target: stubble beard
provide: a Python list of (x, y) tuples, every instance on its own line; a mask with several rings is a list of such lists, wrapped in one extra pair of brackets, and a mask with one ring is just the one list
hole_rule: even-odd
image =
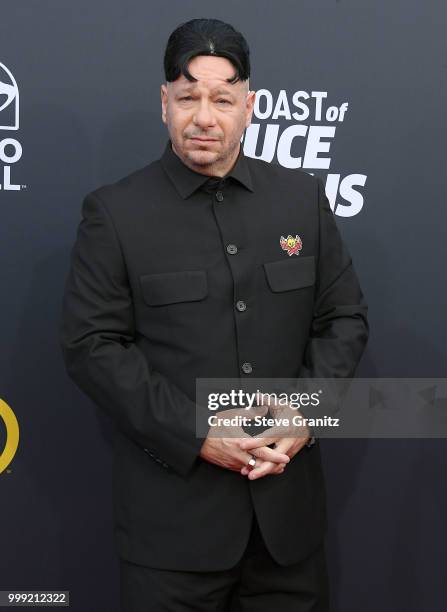
[[(212, 172), (213, 168), (220, 169), (227, 164), (228, 160), (232, 158), (236, 159), (237, 154), (234, 152), (238, 151), (240, 141), (238, 140), (223, 152), (216, 152), (206, 149), (196, 149), (193, 151), (189, 150), (185, 151), (185, 156), (188, 162), (196, 167), (196, 168), (205, 169)], [(210, 145), (211, 148), (216, 145)]]

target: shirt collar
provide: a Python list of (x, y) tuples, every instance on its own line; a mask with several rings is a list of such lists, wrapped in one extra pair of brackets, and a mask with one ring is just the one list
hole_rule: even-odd
[(188, 167), (172, 149), (172, 142), (169, 138), (160, 160), (162, 166), (174, 185), (181, 197), (185, 199), (210, 179), (225, 178), (231, 177), (235, 179), (250, 191), (254, 192), (251, 176), (246, 157), (241, 144), (239, 154), (233, 167), (225, 177), (212, 177), (197, 172)]

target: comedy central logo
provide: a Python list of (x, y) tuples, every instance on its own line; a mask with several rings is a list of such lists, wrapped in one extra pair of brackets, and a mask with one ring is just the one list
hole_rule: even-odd
[[(17, 131), (19, 128), (19, 91), (17, 83), (12, 73), (5, 65), (0, 62), (0, 132), (5, 131)], [(3, 174), (0, 167), (0, 190), (9, 191), (19, 191), (23, 185), (13, 184), (11, 180), (11, 166), (20, 160), (22, 156), (22, 147), (20, 143), (17, 139), (7, 137), (3, 139), (0, 133), (0, 162), (3, 164)]]
[(0, 474), (6, 469), (13, 459), (18, 447), (19, 439), (19, 427), (17, 419), (12, 409), (7, 403), (0, 399), (0, 419), (3, 420), (6, 430), (6, 443), (3, 451), (0, 451)]

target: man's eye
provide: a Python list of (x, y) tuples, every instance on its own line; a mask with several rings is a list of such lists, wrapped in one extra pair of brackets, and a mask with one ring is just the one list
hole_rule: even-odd
[(230, 101), (229, 100), (222, 99), (218, 100), (219, 103), (224, 102), (222, 103), (229, 104), (230, 104)]
[(193, 98), (190, 96), (184, 96), (186, 97), (181, 97), (180, 100), (190, 100)]

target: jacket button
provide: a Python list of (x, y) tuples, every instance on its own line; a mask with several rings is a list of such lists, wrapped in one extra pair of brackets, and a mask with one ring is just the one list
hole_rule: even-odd
[(239, 300), (238, 302), (237, 300), (236, 306), (237, 310), (241, 312), (246, 310), (247, 307), (245, 302), (243, 300)]
[(253, 368), (252, 367), (251, 363), (247, 362), (246, 362), (242, 364), (242, 369), (244, 373), (249, 374), (251, 373)]
[(222, 192), (221, 191), (217, 191), (215, 195), (216, 199), (218, 202), (222, 202), (224, 198), (224, 196)]
[(238, 250), (236, 245), (232, 244), (228, 244), (230, 245), (227, 245), (226, 249), (229, 254), (236, 254)]

